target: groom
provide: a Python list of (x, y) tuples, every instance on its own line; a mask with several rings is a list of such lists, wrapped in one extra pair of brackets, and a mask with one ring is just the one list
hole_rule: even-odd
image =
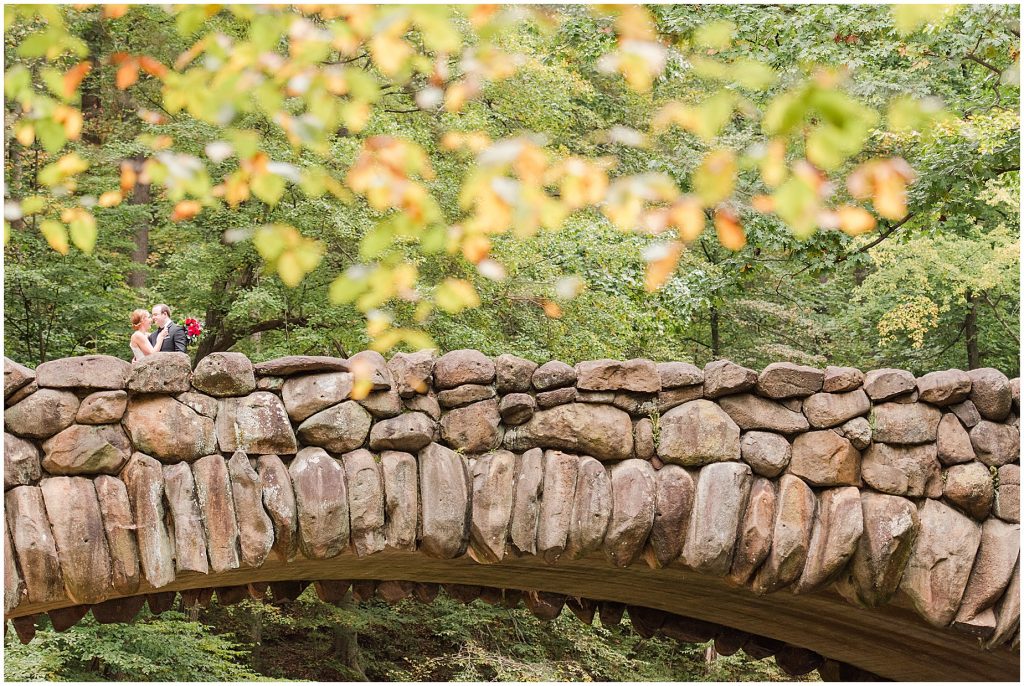
[(167, 328), (167, 335), (164, 339), (159, 352), (186, 352), (187, 340), (184, 328), (173, 323), (170, 318), (170, 308), (165, 304), (157, 304), (152, 307), (152, 315), (158, 329), (149, 335), (150, 344), (155, 345), (159, 330)]

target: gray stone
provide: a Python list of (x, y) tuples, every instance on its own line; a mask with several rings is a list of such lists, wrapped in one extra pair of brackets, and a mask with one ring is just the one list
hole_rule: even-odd
[(295, 498), (288, 469), (277, 455), (263, 455), (257, 459), (257, 471), (259, 475), (263, 506), (273, 525), (273, 543), (270, 554), (279, 561), (288, 561), (296, 554), (298, 547), (298, 518)]
[(425, 394), (429, 391), (432, 380), (434, 362), (436, 358), (436, 351), (432, 349), (426, 349), (411, 353), (395, 353), (386, 365), (391, 373), (396, 389), (402, 398), (408, 398), (418, 394)]
[(656, 449), (653, 423), (650, 418), (643, 418), (634, 423), (633, 431), (634, 435), (634, 451), (635, 457), (639, 459), (650, 460), (656, 456)]
[(792, 455), (792, 448), (790, 444), (784, 437), (777, 434), (759, 431), (748, 431), (743, 434), (740, 443), (742, 460), (749, 465), (756, 475), (772, 478), (779, 476), (789, 463)]
[(466, 405), (495, 397), (496, 393), (494, 387), (489, 385), (488, 386), (472, 384), (467, 384), (451, 389), (442, 391), (437, 394), (437, 399), (441, 407), (447, 409), (461, 407)]
[(192, 375), (191, 362), (187, 354), (180, 352), (159, 352), (143, 358), (132, 363), (127, 382), (127, 389), (137, 393), (155, 393), (174, 394), (190, 391), (190, 380)]
[(568, 559), (577, 559), (601, 548), (611, 518), (613, 507), (611, 476), (600, 462), (588, 456), (579, 457), (577, 481), (574, 494), (568, 534), (563, 555)]
[(578, 389), (592, 391), (625, 391), (650, 394), (657, 393), (661, 387), (659, 374), (656, 366), (653, 362), (643, 359), (635, 359), (624, 361), (602, 359), (577, 363), (575, 371), (577, 376), (576, 385)]
[(727, 360), (718, 360), (706, 364), (704, 370), (704, 397), (709, 398), (716, 398), (735, 393), (740, 393), (752, 389), (756, 384), (758, 376), (754, 370), (745, 368)]
[(672, 389), (703, 384), (704, 374), (702, 369), (692, 364), (681, 362), (665, 362), (656, 364), (657, 371), (660, 379), (660, 386), (662, 391)]
[(247, 357), (241, 353), (219, 352), (210, 354), (198, 362), (193, 373), (192, 384), (197, 390), (215, 397), (245, 396), (255, 390), (256, 385), (253, 365)]
[(105, 475), (100, 475), (93, 480), (96, 491), (111, 559), (111, 588), (116, 594), (129, 595), (135, 593), (138, 588), (140, 579), (139, 552), (131, 503), (125, 483), (119, 479)]
[(725, 411), (713, 402), (701, 399), (692, 401), (671, 410), (659, 419), (660, 433), (657, 454), (665, 463), (676, 463), (686, 466), (698, 466), (718, 461), (738, 460), (740, 456), (739, 427)]
[(751, 394), (740, 394), (723, 397), (718, 403), (740, 428), (747, 430), (757, 429), (774, 431), (779, 433), (790, 434), (798, 433), (808, 430), (809, 426), (807, 419), (800, 413), (788, 409), (779, 403)]
[(479, 351), (468, 349), (462, 349), (449, 352), (443, 355), (435, 361), (433, 371), (435, 389), (444, 390), (467, 384), (478, 384), (487, 385), (495, 381), (496, 371), (496, 363)]
[(436, 428), (436, 423), (426, 414), (418, 412), (410, 412), (397, 417), (376, 422), (371, 429), (369, 442), (371, 451), (389, 450), (415, 452), (425, 447), (433, 441)]
[(731, 568), (740, 522), (746, 507), (752, 480), (751, 470), (746, 464), (735, 462), (708, 464), (701, 469), (697, 482), (694, 504), (683, 548), (682, 559), (685, 565), (698, 572), (715, 576), (725, 576)]
[(862, 462), (862, 477), (867, 484), (876, 490), (888, 494), (935, 498), (941, 497), (941, 469), (936, 457), (936, 449), (934, 444), (914, 446), (898, 446), (875, 443), (864, 454)]
[[(612, 405), (629, 413), (632, 417), (637, 418), (645, 416), (649, 416), (657, 412), (657, 397), (653, 395), (619, 391), (621, 392), (616, 392), (612, 400)], [(540, 398), (538, 395), (538, 404), (540, 404)]]
[(682, 554), (683, 536), (687, 529), (695, 495), (695, 485), (693, 477), (687, 470), (677, 465), (666, 465), (655, 473), (656, 482), (654, 519), (644, 556), (652, 568), (666, 568)]
[(486, 452), (498, 446), (502, 438), (499, 428), (501, 419), (498, 409), (498, 400), (493, 398), (446, 412), (441, 420), (441, 440), (452, 449), (472, 453)]
[(872, 433), (871, 427), (867, 419), (860, 417), (856, 417), (847, 421), (839, 429), (844, 437), (848, 439), (854, 447), (859, 450), (864, 450), (870, 445)]
[(615, 461), (631, 458), (633, 450), (632, 423), (628, 414), (612, 406), (572, 403), (539, 411), (524, 425), (507, 429), (506, 442), (511, 450), (518, 451), (536, 447), (548, 448), (589, 455), (603, 461)]
[(239, 546), (239, 529), (233, 501), (231, 483), (226, 461), (221, 455), (209, 455), (193, 462), (192, 467), (199, 510), (203, 519), (210, 565), (210, 569), (216, 573), (238, 568), (240, 563)]
[(863, 532), (863, 513), (859, 490), (853, 487), (843, 487), (821, 491), (818, 496), (817, 511), (803, 571), (793, 589), (795, 593), (807, 593), (824, 586), (835, 579), (852, 557)]
[(673, 408), (690, 401), (704, 398), (703, 384), (696, 385), (665, 390), (660, 391), (657, 397), (657, 410), (661, 415)]
[(636, 561), (644, 551), (644, 545), (653, 527), (656, 514), (657, 480), (655, 471), (649, 462), (637, 459), (628, 459), (611, 466), (610, 475), (612, 503), (611, 516), (605, 536), (603, 546), (606, 557), (612, 564), (624, 568)]
[(287, 379), (282, 386), (281, 396), (289, 417), (292, 421), (301, 422), (318, 412), (348, 399), (353, 387), (353, 376), (347, 372), (331, 372), (317, 374), (293, 376)]
[(853, 418), (867, 414), (871, 407), (871, 403), (863, 389), (857, 389), (853, 391), (840, 393), (821, 393), (810, 396), (803, 401), (803, 413), (807, 418), (811, 426), (815, 428), (829, 428), (838, 426)]
[(340, 461), (329, 456), (322, 448), (308, 447), (299, 451), (288, 467), (288, 472), (294, 493), (298, 524), (299, 549), (307, 559), (328, 559), (336, 556), (349, 546), (350, 532), (350, 517), (344, 469)]
[(119, 422), (123, 416), (127, 406), (127, 392), (119, 390), (101, 391), (90, 394), (82, 400), (74, 421), (79, 424), (106, 424)]
[(936, 445), (938, 458), (943, 465), (948, 465), (969, 462), (975, 460), (975, 452), (969, 434), (954, 414), (944, 414), (938, 426)]
[(387, 548), (397, 550), (412, 551), (416, 550), (416, 542), (418, 511), (418, 488), (417, 465), (415, 456), (403, 452), (387, 451), (381, 454), (381, 468), (384, 486), (385, 502), (385, 536)]
[(503, 422), (508, 425), (513, 426), (522, 424), (529, 420), (533, 415), (536, 409), (536, 403), (533, 397), (526, 393), (511, 393), (502, 397), (499, 404), (499, 413)]
[[(464, 457), (436, 443), (432, 443), (418, 454), (419, 468), (421, 515), (420, 551), (430, 557), (445, 559), (453, 558), (463, 554), (467, 549), (470, 531), (472, 482), (467, 463)], [(435, 380), (439, 369), (435, 364)]]
[(231, 486), (231, 493), (239, 531), (239, 546), (242, 562), (250, 567), (256, 568), (261, 566), (268, 556), (274, 543), (274, 526), (263, 505), (262, 483), (259, 475), (244, 452), (237, 451), (227, 463), (227, 467)]
[(948, 408), (967, 429), (972, 428), (981, 420), (981, 416), (973, 402), (969, 399), (951, 406)]
[(795, 440), (792, 447), (792, 457), (786, 471), (802, 478), (814, 486), (856, 486), (861, 484), (861, 456), (848, 439), (838, 436), (833, 430), (814, 431), (799, 435)]
[(349, 370), (349, 366), (345, 359), (328, 356), (316, 356), (294, 355), (274, 359), (256, 364), (254, 368), (255, 373), (261, 376), (273, 376), (286, 377), (295, 374), (301, 374), (323, 372), (341, 372)]
[(44, 452), (42, 467), (50, 474), (72, 475), (77, 474), (118, 473), (128, 460), (133, 448), (120, 425), (76, 425), (71, 426), (41, 444)]
[(4, 533), (4, 569), (3, 573), (4, 585), (4, 614), (9, 613), (19, 605), (25, 592), (25, 587), (17, 568), (14, 546), (11, 539), (6, 519), (3, 523)]
[(199, 414), (212, 419), (216, 419), (217, 414), (219, 407), (219, 401), (207, 395), (191, 391), (175, 396), (175, 399)]
[(1009, 413), (1012, 405), (1012, 391), (1008, 378), (1001, 372), (992, 368), (981, 368), (968, 371), (972, 384), (970, 399), (974, 404), (983, 418), (997, 422), (1005, 420)]
[(6, 408), (4, 414), (5, 431), (28, 438), (47, 438), (58, 433), (72, 424), (79, 408), (79, 400), (73, 393), (49, 388), (42, 388), (15, 405)]
[(533, 372), (532, 379), (532, 386), (539, 391), (546, 391), (573, 385), (577, 380), (576, 370), (564, 362), (553, 360), (542, 365)]
[(916, 386), (916, 379), (909, 371), (887, 368), (870, 371), (866, 374), (863, 386), (868, 396), (875, 402), (885, 401), (915, 390)]
[(166, 528), (163, 492), (163, 477), (161, 464), (151, 457), (136, 451), (119, 475), (125, 486), (134, 516), (134, 526), (137, 539), (139, 560), (143, 575), (150, 586), (157, 589), (175, 580), (173, 544)]
[(801, 576), (807, 556), (815, 518), (816, 499), (813, 492), (802, 479), (785, 473), (779, 480), (771, 549), (763, 564), (756, 574), (752, 586), (755, 593), (762, 595), (787, 587)]
[(362, 446), (368, 436), (372, 421), (370, 414), (357, 403), (353, 401), (346, 401), (311, 416), (298, 427), (297, 434), (300, 441), (305, 445), (322, 447), (333, 453), (345, 453)]
[(827, 366), (824, 372), (822, 391), (830, 393), (845, 392), (854, 390), (861, 387), (864, 381), (865, 375), (858, 369), (850, 367)]
[(474, 461), (472, 468), (473, 485), (472, 504), (472, 516), (469, 551), (474, 560), (483, 563), (499, 563), (504, 557), (512, 514), (516, 457), (509, 451), (499, 450), (488, 454)]
[(917, 509), (912, 502), (904, 498), (862, 490), (860, 497), (863, 515), (863, 532), (844, 576), (836, 585), (836, 589), (848, 600), (867, 607), (878, 607), (888, 602), (892, 597), (900, 583), (915, 540), (921, 527)]
[(280, 393), (286, 380), (286, 377), (276, 376), (262, 376), (256, 375), (256, 389)]
[(519, 554), (536, 554), (536, 541), (540, 508), (540, 494), (543, 483), (544, 473), (543, 450), (534, 448), (517, 457), (514, 478), (514, 493), (509, 535), (512, 549)]
[[(376, 419), (381, 419), (395, 417), (403, 412), (403, 402), (396, 389), (392, 389), (371, 392), (363, 398), (357, 398), (354, 391), (352, 397)], [(390, 383), (390, 374), (385, 367), (384, 371)]]
[(956, 464), (945, 470), (943, 476), (943, 497), (958, 508), (975, 519), (983, 520), (989, 515), (994, 498), (993, 476), (987, 467), (979, 462), (973, 461), (965, 464)]
[(1000, 424), (986, 420), (982, 421), (970, 431), (970, 439), (978, 460), (990, 466), (998, 467), (1020, 459), (1020, 434), (1018, 428), (1005, 424)]
[(966, 623), (994, 606), (1010, 582), (1020, 552), (1020, 528), (1018, 524), (1011, 524), (993, 518), (985, 521), (982, 525), (981, 541), (977, 553), (957, 615), (957, 623)]
[(36, 379), (35, 378), (35, 372), (29, 368), (4, 356), (4, 399), (7, 400), (17, 391)]
[(46, 516), (50, 523), (63, 576), (65, 589), (69, 598), (80, 605), (101, 602), (109, 591), (111, 572), (111, 561), (94, 484), (91, 479), (80, 477), (56, 477), (42, 480), (40, 487), (46, 509)]
[(921, 529), (909, 559), (899, 588), (907, 594), (917, 611), (933, 626), (947, 627), (954, 619), (967, 583), (981, 539), (981, 527), (963, 515), (936, 500), (927, 499), (919, 511)]
[(83, 356), (64, 358), (42, 363), (35, 370), (37, 384), (41, 388), (65, 388), (123, 390), (130, 371), (131, 365), (127, 361), (108, 355), (87, 355)]
[(217, 451), (217, 437), (214, 420), (198, 414), (190, 408), (168, 396), (151, 395), (147, 396), (134, 396), (129, 399), (123, 423), (135, 450), (143, 452), (165, 462), (190, 461)]
[(494, 359), (496, 370), (496, 383), (498, 392), (503, 394), (517, 392), (525, 392), (531, 389), (532, 373), (537, 369), (538, 365), (529, 360), (509, 354), (503, 354)]
[(771, 548), (777, 498), (774, 483), (767, 478), (754, 478), (753, 483), (740, 526), (738, 537), (730, 572), (727, 579), (731, 584), (744, 585), (748, 582), (767, 557)]
[(407, 410), (423, 412), (436, 421), (439, 421), (441, 417), (441, 409), (435, 395), (430, 394), (426, 395), (417, 395), (402, 401)]
[(952, 369), (951, 370), (931, 372), (917, 379), (917, 388), (920, 395), (920, 401), (939, 406), (945, 406), (961, 402), (967, 398), (970, 392), (972, 383), (968, 374), (960, 370)]
[(941, 419), (941, 410), (923, 403), (882, 403), (874, 406), (870, 420), (873, 427), (872, 439), (876, 442), (896, 444), (916, 444), (936, 442), (938, 426)]
[(41, 603), (63, 600), (66, 596), (55, 540), (47, 516), (41, 489), (36, 486), (19, 486), (5, 493), (5, 517), (17, 560), (17, 568), (25, 585), (27, 601), (34, 603)]
[(544, 454), (544, 472), (537, 533), (537, 555), (542, 556), (550, 565), (558, 561), (564, 551), (568, 537), (579, 465), (579, 460), (577, 456), (553, 450), (547, 450)]
[(380, 466), (369, 451), (362, 449), (347, 453), (343, 457), (351, 525), (351, 540), (357, 556), (363, 557), (383, 550), (386, 544), (385, 531), (385, 501), (383, 477)]
[(193, 475), (189, 464), (181, 462), (171, 465), (163, 465), (163, 488), (172, 526), (170, 534), (173, 539), (175, 554), (175, 566), (177, 571), (192, 571), (204, 574), (209, 573), (209, 566), (203, 520), (199, 508)]
[(34, 443), (5, 432), (3, 448), (4, 452), (4, 491), (16, 486), (34, 484), (41, 477), (40, 450)]
[(756, 387), (758, 394), (777, 399), (800, 397), (805, 397), (822, 390), (824, 375), (822, 370), (807, 366), (799, 365), (787, 362), (776, 362), (768, 365), (759, 375)]

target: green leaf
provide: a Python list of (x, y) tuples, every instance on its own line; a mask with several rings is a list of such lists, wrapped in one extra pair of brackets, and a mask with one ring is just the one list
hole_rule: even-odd
[(420, 236), (420, 246), (423, 252), (429, 254), (439, 252), (445, 249), (447, 242), (447, 232), (444, 226), (438, 225), (433, 225)]
[(255, 196), (269, 205), (273, 206), (279, 201), (283, 194), (285, 189), (285, 180), (281, 177), (275, 174), (268, 172), (255, 176), (251, 182), (250, 187)]
[(732, 41), (733, 36), (736, 30), (736, 26), (733, 22), (725, 20), (719, 20), (706, 23), (696, 29), (693, 39), (695, 45), (703, 47), (721, 50), (728, 48)]
[(808, 105), (806, 90), (787, 92), (773, 98), (766, 109), (762, 123), (762, 128), (767, 135), (788, 134), (800, 124), (806, 114)]
[(4, 91), (7, 98), (11, 100), (18, 99), (24, 96), (27, 89), (31, 93), (31, 73), (24, 65), (16, 65), (5, 72), (4, 87)]
[(66, 145), (67, 140), (64, 128), (58, 123), (52, 119), (46, 118), (37, 121), (35, 127), (37, 137), (46, 151), (52, 154), (59, 152)]
[(360, 254), (363, 259), (372, 259), (378, 256), (392, 244), (394, 237), (394, 233), (389, 223), (381, 222), (367, 232), (362, 239), (360, 246)]
[(94, 221), (89, 221), (80, 219), (76, 219), (69, 224), (71, 242), (86, 254), (91, 254), (95, 246), (97, 235), (97, 227)]
[(329, 298), (332, 304), (346, 304), (354, 302), (359, 296), (367, 290), (367, 284), (366, 279), (354, 279), (346, 274), (338, 277), (332, 282), (329, 288)]
[(775, 211), (790, 227), (796, 236), (803, 239), (813, 234), (817, 225), (815, 213), (817, 205), (814, 189), (802, 179), (796, 176), (791, 176), (786, 182), (782, 184), (774, 194), (775, 202)]
[(274, 227), (262, 227), (253, 235), (253, 243), (261, 257), (267, 261), (272, 261), (277, 259), (285, 248), (285, 241), (281, 232)]

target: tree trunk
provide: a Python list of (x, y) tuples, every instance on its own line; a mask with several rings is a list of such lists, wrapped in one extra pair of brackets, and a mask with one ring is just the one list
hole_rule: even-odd
[(104, 53), (104, 35), (102, 23), (102, 19), (96, 18), (83, 33), (83, 37), (89, 49), (89, 61), (93, 67), (83, 81), (81, 87), (81, 109), (83, 120), (82, 140), (88, 144), (99, 145), (104, 141), (99, 124), (101, 109), (101, 98), (100, 94), (101, 80), (100, 68), (101, 64), (99, 57)]
[(719, 313), (717, 306), (712, 305), (710, 309), (711, 344), (712, 360), (719, 359), (720, 351)]
[[(132, 254), (132, 262), (138, 266), (130, 272), (127, 285), (138, 290), (146, 287), (146, 276), (145, 267), (148, 261), (149, 235), (151, 218), (147, 209), (144, 217), (139, 223), (136, 229), (135, 242), (135, 248)], [(151, 201), (151, 184), (136, 183), (129, 201), (130, 205), (149, 205)], [(145, 158), (140, 155), (128, 161), (134, 165), (136, 174), (140, 174)]]
[(976, 298), (973, 292), (968, 290), (965, 294), (965, 298), (967, 302), (967, 313), (965, 319), (965, 333), (968, 370), (976, 369), (981, 366), (978, 344), (977, 319), (977, 309)]
[[(336, 624), (334, 632), (333, 652), (351, 671), (352, 680), (369, 681), (360, 663), (360, 653), (357, 633), (348, 627), (341, 624)], [(355, 605), (352, 601), (351, 592), (347, 592), (344, 600), (338, 606), (344, 609), (354, 609)]]

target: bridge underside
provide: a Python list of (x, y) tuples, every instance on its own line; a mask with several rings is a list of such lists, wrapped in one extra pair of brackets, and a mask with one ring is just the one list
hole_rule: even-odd
[[(708, 622), (795, 645), (888, 679), (904, 681), (1017, 681), (1019, 676), (1019, 652), (1006, 648), (988, 651), (979, 650), (978, 639), (953, 635), (947, 630), (928, 626), (911, 610), (892, 603), (875, 610), (856, 609), (830, 590), (801, 596), (783, 592), (761, 597), (721, 580), (674, 566), (655, 570), (640, 562), (624, 569), (611, 568), (601, 554), (552, 566), (530, 555), (496, 564), (479, 564), (467, 556), (443, 561), (418, 553), (388, 551), (361, 558), (349, 553), (325, 560), (266, 561), (260, 568), (242, 568), (220, 573), (202, 574), (183, 572), (168, 585), (155, 590), (143, 582), (137, 595), (241, 586), (263, 582), (326, 580), (395, 580), (533, 590), (649, 608)], [(66, 600), (48, 603), (23, 603), (7, 618), (24, 617), (73, 605)]]

